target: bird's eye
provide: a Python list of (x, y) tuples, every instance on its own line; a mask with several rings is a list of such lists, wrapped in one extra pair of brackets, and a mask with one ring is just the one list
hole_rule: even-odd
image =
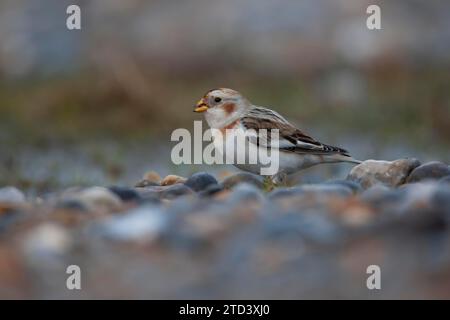
[(219, 97), (217, 97), (213, 100), (216, 102), (217, 102), (217, 103), (222, 101), (223, 100)]

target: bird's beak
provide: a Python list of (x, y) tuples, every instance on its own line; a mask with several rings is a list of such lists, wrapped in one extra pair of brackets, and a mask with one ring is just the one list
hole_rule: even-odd
[(195, 108), (194, 107), (194, 112), (200, 113), (204, 112), (209, 108), (207, 104), (205, 103), (204, 99), (201, 99), (197, 104)]

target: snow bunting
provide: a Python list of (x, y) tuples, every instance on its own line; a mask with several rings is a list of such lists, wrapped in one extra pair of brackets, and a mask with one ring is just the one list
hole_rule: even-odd
[[(211, 129), (220, 129), (213, 131), (214, 146), (221, 152), (225, 151), (223, 147), (226, 139), (225, 131), (232, 129), (245, 133), (249, 131), (257, 133), (273, 129), (278, 130), (279, 137), (276, 144), (267, 137), (266, 146), (272, 147), (277, 144), (279, 158), (278, 171), (272, 177), (272, 181), (277, 184), (283, 182), (286, 176), (321, 163), (335, 163), (340, 162), (361, 163), (360, 161), (353, 159), (345, 149), (327, 145), (316, 140), (291, 124), (283, 117), (273, 110), (254, 105), (237, 91), (225, 88), (209, 90), (195, 107), (194, 112), (204, 113), (207, 122)], [(260, 174), (261, 164), (234, 164), (237, 168), (254, 173)], [(249, 144), (254, 148), (244, 151), (248, 153), (257, 152), (261, 145), (258, 139)]]

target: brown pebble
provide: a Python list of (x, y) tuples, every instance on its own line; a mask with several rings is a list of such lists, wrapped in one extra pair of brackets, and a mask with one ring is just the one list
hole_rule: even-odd
[(143, 180), (154, 183), (160, 184), (161, 180), (161, 178), (159, 174), (157, 172), (153, 171), (148, 171), (150, 172), (146, 172), (143, 177)]
[(187, 181), (187, 179), (183, 177), (175, 175), (168, 175), (161, 181), (161, 185), (163, 186), (167, 186), (172, 185), (179, 183), (183, 183)]

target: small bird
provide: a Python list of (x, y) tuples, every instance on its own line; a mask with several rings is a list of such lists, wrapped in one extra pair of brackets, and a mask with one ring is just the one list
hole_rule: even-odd
[[(218, 88), (207, 92), (194, 108), (194, 112), (203, 113), (210, 128), (216, 129), (213, 133), (214, 147), (222, 151), (227, 138), (225, 131), (230, 128), (244, 133), (253, 129), (257, 134), (262, 129), (278, 129), (279, 135), (278, 147), (279, 155), (279, 164), (278, 171), (271, 178), (272, 182), (277, 185), (283, 183), (288, 175), (321, 163), (329, 163), (346, 162), (358, 164), (362, 162), (352, 158), (347, 150), (321, 143), (294, 126), (278, 113), (270, 109), (254, 105), (237, 91), (226, 88)], [(261, 164), (234, 164), (237, 168), (254, 173), (260, 174)], [(261, 146), (255, 141), (252, 145), (254, 149), (245, 152), (256, 152)], [(268, 146), (270, 146), (270, 139), (266, 139)], [(214, 134), (218, 131), (222, 134)]]

